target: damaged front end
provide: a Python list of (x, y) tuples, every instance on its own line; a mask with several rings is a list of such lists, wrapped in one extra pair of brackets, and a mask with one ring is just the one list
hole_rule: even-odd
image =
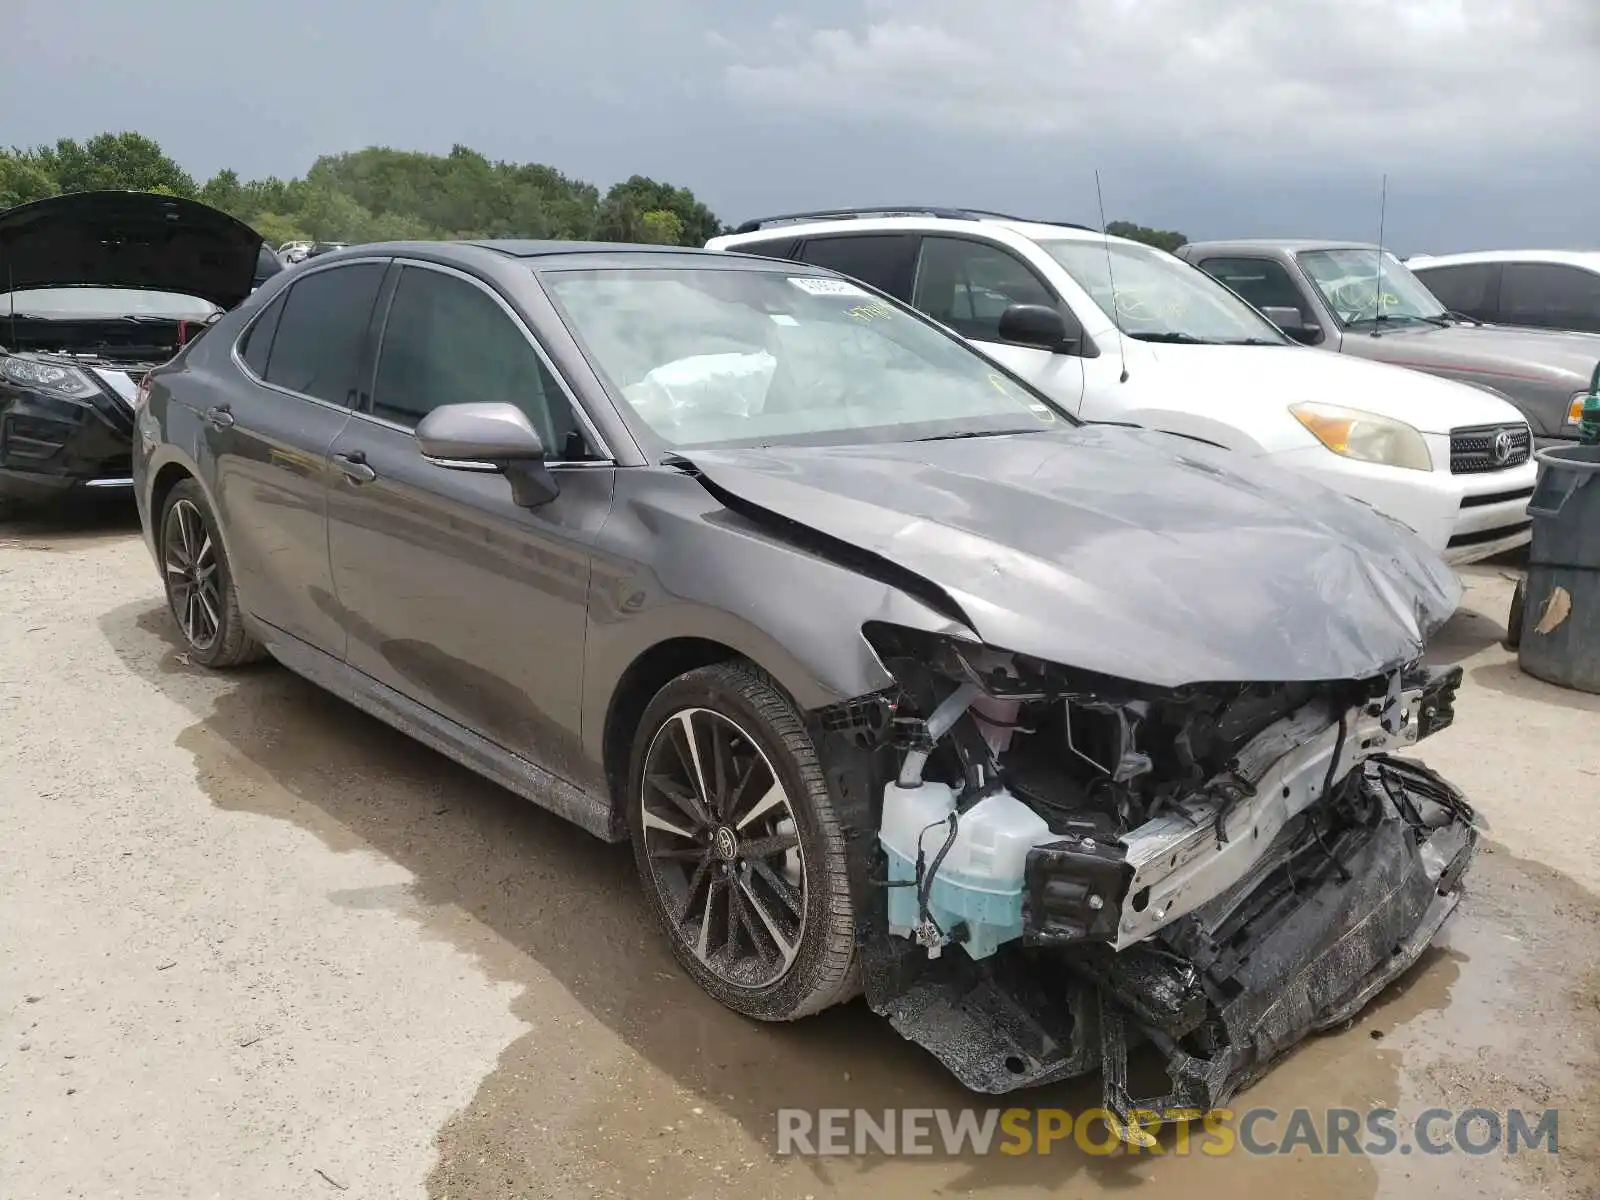
[[(1105, 1104), (1128, 1131), (1135, 1111), (1205, 1110), (1223, 1105), (1308, 1034), (1343, 1023), (1418, 958), (1454, 907), (1477, 840), (1473, 812), (1456, 789), (1422, 765), (1392, 755), (1450, 724), (1461, 671), (1412, 664), (1362, 679), (1155, 688), (889, 625), (869, 625), (865, 633), (898, 687), (822, 713), (824, 728), (873, 755), (883, 800), (874, 842), (856, 866), (868, 875), (860, 944), (866, 999), (905, 1036), (932, 1051), (968, 1088), (993, 1095), (1103, 1069)], [(1131, 1082), (1129, 1052), (1147, 1043), (1165, 1064), (1165, 1081), (1141, 1088)]]

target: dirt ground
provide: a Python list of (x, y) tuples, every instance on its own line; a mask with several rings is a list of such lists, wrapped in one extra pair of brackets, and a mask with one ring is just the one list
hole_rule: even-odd
[[(222, 677), (189, 665), (175, 647), (154, 571), (128, 511), (113, 506), (0, 529), (0, 1200), (316, 1197), (457, 1200), (576, 1196), (789, 1198), (1150, 1194), (1233, 1200), (1246, 1187), (1280, 1199), (1595, 1197), (1600, 1183), (1600, 700), (1528, 679), (1499, 645), (1512, 567), (1470, 568), (1466, 604), (1438, 641), (1434, 655), (1467, 666), (1456, 726), (1426, 743), (1421, 757), (1463, 785), (1492, 826), (1465, 900), (1440, 943), (1349, 1030), (1311, 1040), (1236, 1106), (1561, 1110), (1559, 1155), (1091, 1157), (1066, 1144), (1047, 1156), (786, 1158), (774, 1152), (777, 1108), (985, 1106), (858, 1004), (777, 1029), (742, 1022), (695, 990), (648, 927), (627, 855), (506, 794), (272, 665)], [(1096, 1081), (1029, 1095), (1028, 1102), (1083, 1110), (1099, 1100)]]

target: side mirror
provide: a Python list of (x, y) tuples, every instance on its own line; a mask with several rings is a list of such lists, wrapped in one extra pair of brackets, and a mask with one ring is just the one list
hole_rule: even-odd
[(1320, 327), (1306, 322), (1303, 313), (1298, 308), (1287, 306), (1265, 306), (1259, 311), (1290, 338), (1302, 344), (1313, 345), (1321, 341), (1324, 335)]
[(1077, 340), (1070, 335), (1064, 319), (1056, 309), (1048, 305), (1028, 304), (1012, 304), (1000, 316), (998, 333), (1001, 340), (1017, 344), (1034, 347), (1056, 353), (1071, 353), (1077, 347)]
[(524, 412), (514, 405), (503, 403), (462, 403), (439, 406), (424, 417), (414, 431), (422, 456), (433, 465), (448, 470), (503, 473), (511, 482), (514, 502), (529, 509), (551, 502), (559, 493), (558, 483), (545, 464), (545, 445)]

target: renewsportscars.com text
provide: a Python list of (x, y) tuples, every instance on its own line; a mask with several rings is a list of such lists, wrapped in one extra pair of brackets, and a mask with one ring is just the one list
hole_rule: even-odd
[(1225, 1156), (1240, 1153), (1257, 1156), (1290, 1154), (1379, 1156), (1406, 1155), (1558, 1153), (1559, 1111), (1429, 1108), (1411, 1117), (1392, 1109), (1300, 1108), (1284, 1111), (1264, 1107), (1245, 1109), (1134, 1110), (1125, 1130), (1119, 1131), (1115, 1116), (1103, 1108), (1076, 1113), (1062, 1109), (782, 1109), (777, 1112), (777, 1153), (804, 1156), (918, 1155), (965, 1156), (1067, 1153)]

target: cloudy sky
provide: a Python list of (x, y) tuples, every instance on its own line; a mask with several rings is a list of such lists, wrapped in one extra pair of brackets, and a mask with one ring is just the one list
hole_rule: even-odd
[(0, 45), (0, 108), (6, 140), (26, 144), (129, 127), (152, 135), (198, 176), (229, 165), (246, 174), (301, 174), (319, 153), (376, 144), (441, 151), (460, 141), (497, 158), (541, 161), (604, 185), (636, 171), (689, 186), (726, 219), (814, 206), (936, 201), (1095, 223), (1094, 170), (1101, 171), (1108, 214), (1204, 237), (1246, 235), (1376, 236), (1381, 176), (1389, 175), (1388, 241), (1403, 253), (1525, 244), (1600, 245), (1600, 0), (811, 0), (782, 7), (754, 0), (590, 0), (575, 4), (505, 0), (6, 0), (7, 36)]

